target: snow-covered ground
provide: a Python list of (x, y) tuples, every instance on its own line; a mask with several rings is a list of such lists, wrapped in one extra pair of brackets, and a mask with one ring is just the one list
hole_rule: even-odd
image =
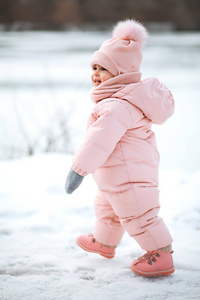
[(162, 170), (160, 178), (161, 200), (162, 208), (160, 213), (165, 219), (174, 238), (174, 259), (176, 271), (173, 275), (163, 278), (156, 278), (152, 279), (140, 277), (132, 272), (130, 265), (134, 258), (144, 253), (139, 247), (129, 236), (125, 234), (113, 260), (109, 260), (98, 255), (85, 252), (76, 245), (76, 238), (79, 234), (92, 232), (94, 221), (93, 200), (96, 191), (96, 187), (91, 176), (86, 177), (78, 190), (70, 196), (65, 194), (64, 189), (65, 178), (72, 159), (68, 155), (46, 154), (12, 161), (5, 161), (0, 163), (0, 291), (0, 300), (35, 300), (96, 299), (100, 300), (115, 299), (154, 299), (158, 300), (163, 299), (199, 299), (200, 289), (200, 206), (199, 198), (200, 192), (200, 171), (190, 174), (174, 170)]
[[(172, 89), (176, 102), (176, 113), (165, 125), (154, 127), (161, 155), (160, 184), (161, 215), (165, 220), (174, 238), (173, 254), (176, 271), (173, 275), (161, 278), (144, 278), (133, 273), (130, 268), (131, 261), (144, 252), (126, 233), (112, 261), (97, 255), (84, 252), (76, 244), (77, 235), (93, 231), (94, 219), (93, 201), (96, 193), (96, 187), (91, 176), (87, 176), (78, 190), (73, 195), (66, 195), (64, 189), (65, 179), (71, 164), (72, 155), (55, 153), (41, 154), (47, 145), (44, 143), (47, 133), (56, 136), (61, 130), (57, 121), (68, 117), (67, 126), (69, 137), (66, 142), (54, 144), (61, 151), (71, 143), (67, 151), (75, 149), (83, 136), (86, 119), (92, 105), (88, 96), (90, 85), (90, 70), (88, 66), (92, 53), (108, 35), (108, 33), (71, 32), (53, 33), (40, 32), (6, 33), (1, 32), (0, 37), (0, 154), (1, 158), (0, 167), (0, 300), (65, 300), (94, 299), (98, 300), (167, 299), (199, 299), (200, 291), (200, 182), (199, 97), (200, 59), (199, 55), (200, 33), (154, 33), (144, 53), (143, 77), (156, 76)], [(31, 157), (22, 157), (29, 142), (34, 147), (35, 155)], [(10, 156), (19, 158), (8, 160)]]

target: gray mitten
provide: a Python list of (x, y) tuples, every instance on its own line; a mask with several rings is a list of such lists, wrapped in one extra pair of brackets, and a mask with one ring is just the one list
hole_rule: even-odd
[(84, 177), (85, 176), (82, 176), (77, 173), (71, 168), (69, 172), (66, 180), (65, 189), (68, 194), (70, 194), (74, 192), (74, 190), (76, 190), (82, 182), (82, 181)]

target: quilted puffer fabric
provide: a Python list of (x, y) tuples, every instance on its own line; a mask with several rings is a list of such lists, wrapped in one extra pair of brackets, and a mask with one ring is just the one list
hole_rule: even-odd
[(149, 78), (142, 82), (129, 84), (122, 89), (115, 93), (109, 98), (103, 99), (96, 104), (93, 111), (89, 117), (86, 136), (82, 144), (78, 150), (73, 160), (73, 169), (79, 174), (84, 176), (89, 173), (93, 173), (98, 182), (99, 188), (117, 190), (123, 184), (129, 182), (146, 183), (152, 185), (157, 185), (157, 171), (159, 160), (159, 155), (156, 144), (155, 136), (151, 129), (152, 123), (161, 124), (167, 120), (173, 113), (174, 109), (174, 101), (171, 92), (161, 83), (155, 78)]
[(173, 113), (174, 109), (174, 101), (171, 93), (164, 85), (154, 78), (150, 78), (142, 82), (129, 84), (112, 94), (112, 96), (105, 99), (98, 99), (93, 111), (89, 118), (86, 136), (83, 142), (73, 160), (73, 167), (74, 171), (83, 176), (92, 173), (99, 189), (97, 197), (95, 201), (95, 211), (97, 219), (94, 231), (95, 238), (100, 242), (106, 245), (117, 245), (120, 241), (122, 237), (124, 228), (136, 240), (143, 249), (151, 251), (171, 244), (172, 238), (165, 224), (161, 218), (157, 216), (160, 207), (159, 200), (158, 178), (159, 154), (157, 148), (155, 136), (151, 129), (152, 123), (161, 124), (167, 120)]

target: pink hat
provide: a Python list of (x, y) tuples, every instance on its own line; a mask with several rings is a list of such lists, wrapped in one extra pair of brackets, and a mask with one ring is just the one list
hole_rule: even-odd
[(102, 44), (99, 50), (95, 52), (92, 59), (91, 66), (92, 67), (96, 64), (100, 65), (106, 69), (115, 76), (120, 74), (139, 71), (142, 60), (142, 48), (147, 40), (148, 36), (147, 32), (144, 26), (137, 22), (133, 20), (128, 20), (124, 21), (120, 21), (114, 28), (113, 33), (113, 38), (106, 41)]

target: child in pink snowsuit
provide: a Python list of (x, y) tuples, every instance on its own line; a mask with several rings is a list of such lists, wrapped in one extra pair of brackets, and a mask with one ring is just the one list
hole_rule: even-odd
[(115, 254), (115, 248), (119, 244), (125, 229), (147, 253), (134, 261), (131, 265), (132, 270), (143, 276), (166, 275), (174, 272), (171, 247), (172, 238), (163, 220), (158, 215), (160, 206), (159, 201), (158, 176), (159, 156), (156, 144), (155, 136), (151, 129), (152, 124), (163, 124), (174, 112), (174, 101), (171, 93), (157, 78), (149, 78), (141, 81), (140, 67), (142, 60), (142, 48), (148, 37), (146, 30), (141, 24), (132, 20), (126, 20), (118, 23), (113, 32), (113, 37), (103, 43), (99, 50), (94, 53), (91, 64), (93, 71), (92, 76), (93, 88), (90, 95), (95, 105), (94, 109), (89, 117), (86, 137), (77, 152), (73, 160), (72, 168), (69, 173), (66, 183), (66, 193), (72, 193), (80, 184), (87, 174), (92, 173), (98, 187), (98, 191), (95, 201), (96, 222), (93, 234), (79, 236), (77, 242), (80, 247), (87, 251), (97, 253), (108, 258), (113, 258)]

